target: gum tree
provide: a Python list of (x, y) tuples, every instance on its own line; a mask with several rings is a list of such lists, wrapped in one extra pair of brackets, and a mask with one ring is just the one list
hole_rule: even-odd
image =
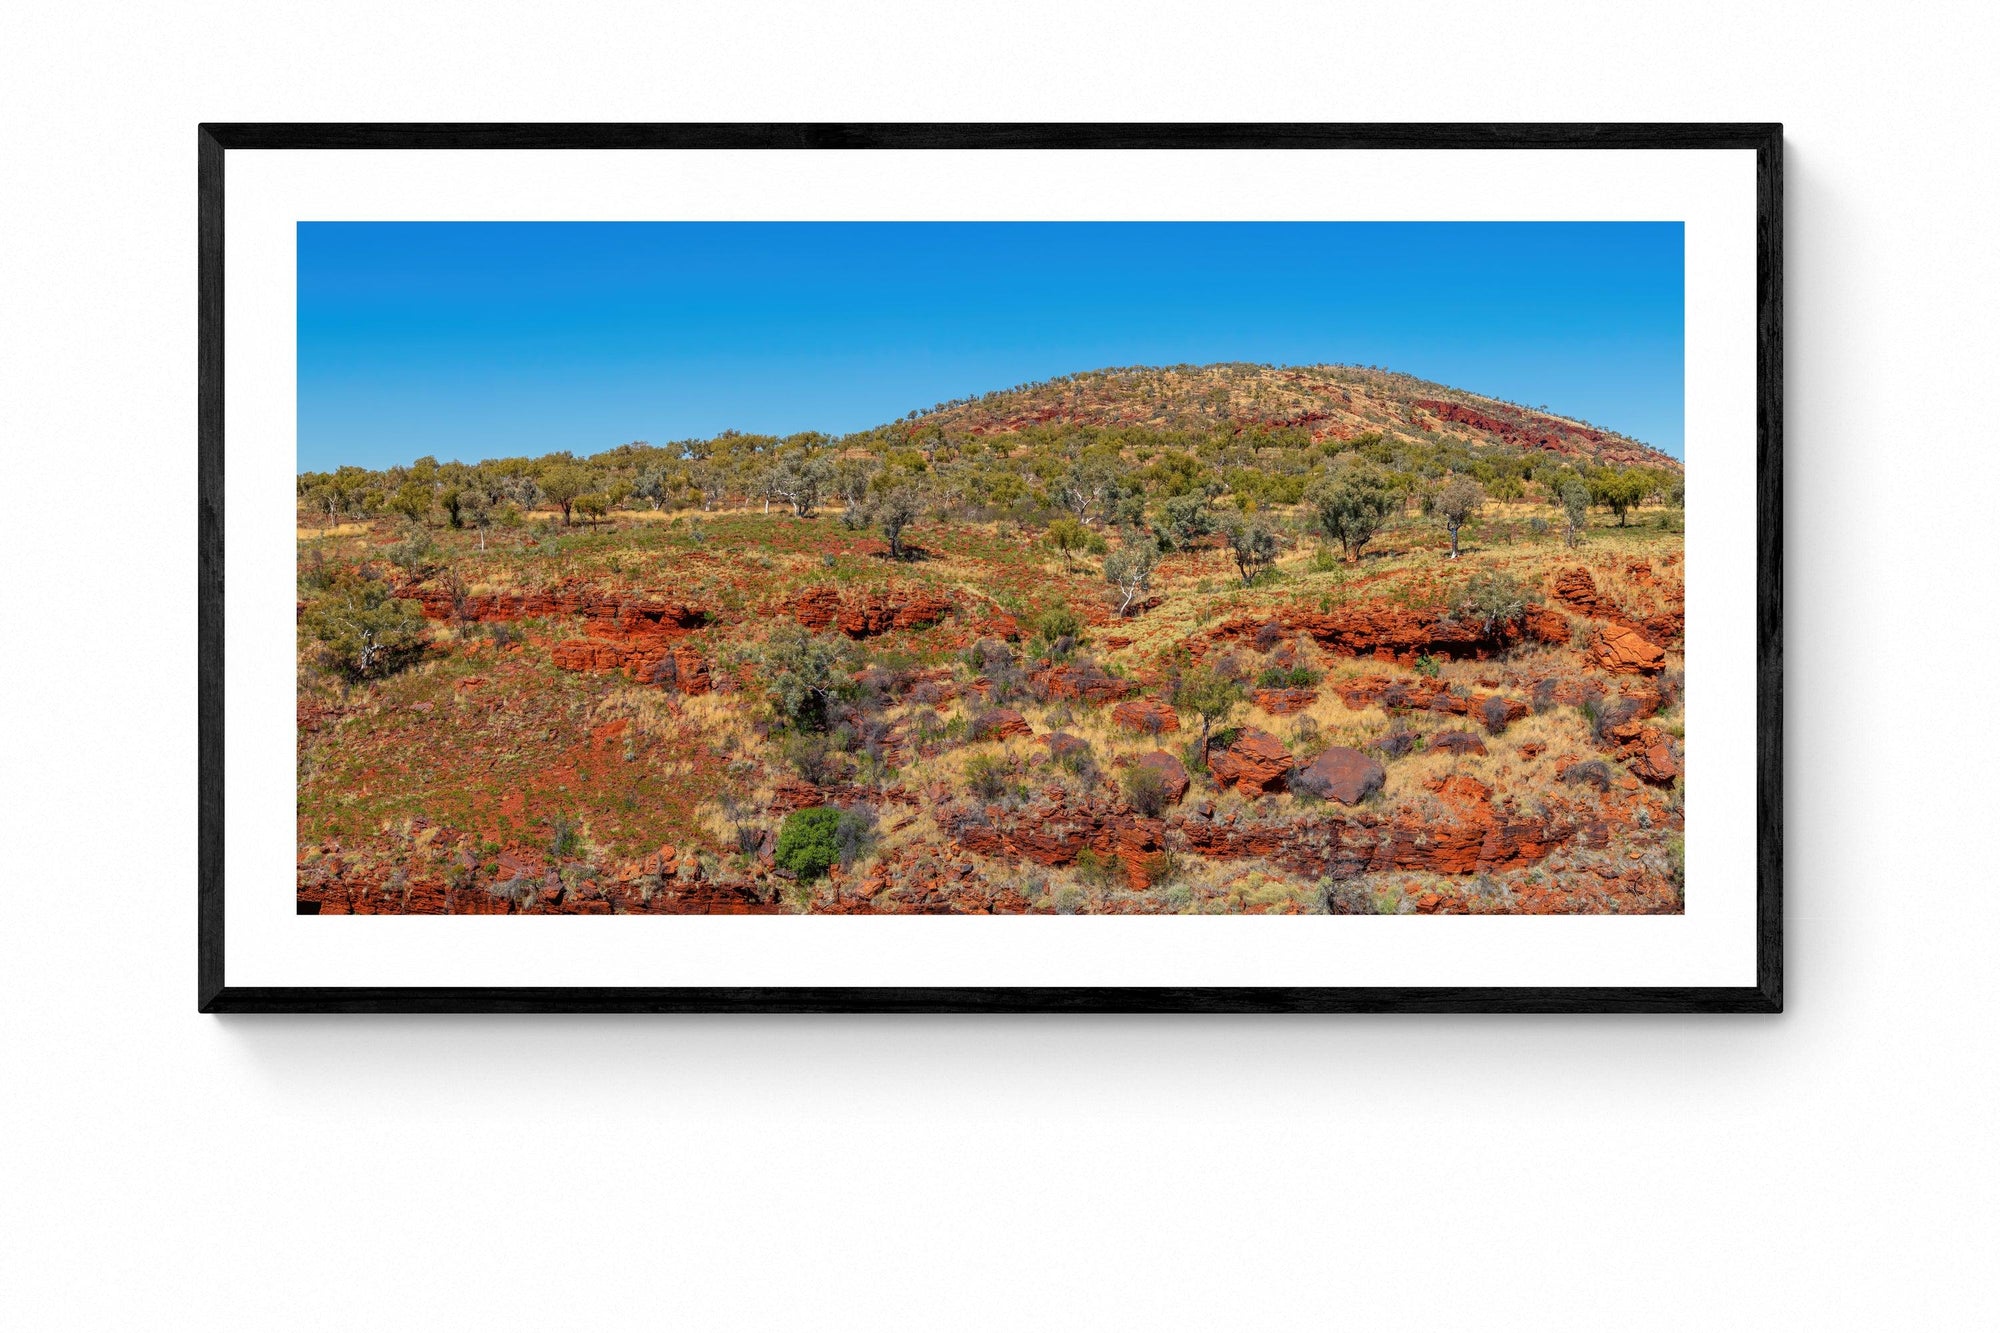
[(565, 527), (572, 524), (572, 512), (577, 500), (590, 490), (591, 479), (583, 469), (572, 464), (561, 464), (544, 471), (539, 481), (540, 491), (545, 498), (559, 507)]
[(1312, 484), (1303, 497), (1313, 508), (1321, 532), (1341, 546), (1351, 564), (1359, 561), (1361, 552), (1399, 507), (1400, 494), (1391, 478), (1378, 467), (1368, 464), (1350, 464)]
[(1047, 535), (1048, 542), (1062, 557), (1066, 570), (1073, 567), (1073, 559), (1076, 552), (1087, 549), (1090, 533), (1078, 520), (1068, 517), (1059, 517), (1049, 524)]
[(1121, 617), (1127, 615), (1132, 605), (1150, 586), (1150, 579), (1157, 560), (1156, 545), (1149, 535), (1136, 531), (1128, 531), (1118, 547), (1105, 557), (1103, 571), (1104, 580), (1122, 597), (1117, 611)]
[(1571, 477), (1563, 482), (1558, 493), (1564, 511), (1565, 525), (1564, 537), (1566, 546), (1573, 548), (1580, 544), (1587, 522), (1590, 492), (1579, 478)]
[(320, 644), (327, 664), (352, 680), (382, 676), (422, 654), (425, 643), (425, 621), (415, 602), (397, 600), (385, 582), (348, 566), (334, 571), (323, 590), (309, 602), (300, 622), (301, 628)]
[(1459, 537), (1462, 526), (1477, 512), (1486, 497), (1483, 488), (1471, 477), (1460, 474), (1452, 477), (1439, 489), (1433, 499), (1433, 511), (1445, 525), (1450, 535), (1450, 559), (1456, 560), (1459, 555)]
[(1182, 672), (1173, 692), (1172, 703), (1178, 710), (1194, 714), (1201, 721), (1201, 731), (1196, 753), (1204, 762), (1211, 730), (1215, 724), (1226, 721), (1241, 699), (1241, 688), (1232, 680), (1206, 665), (1190, 666)]
[(1225, 527), (1226, 538), (1244, 586), (1251, 586), (1260, 572), (1275, 562), (1278, 546), (1277, 536), (1262, 518), (1252, 515), (1230, 518)]
[(880, 526), (885, 540), (889, 543), (891, 559), (901, 561), (907, 556), (901, 539), (906, 528), (920, 516), (924, 507), (925, 497), (922, 488), (915, 482), (902, 482), (887, 487), (878, 492), (872, 505), (874, 521)]
[(1618, 518), (1620, 527), (1626, 527), (1629, 510), (1638, 506), (1651, 488), (1649, 479), (1641, 469), (1605, 469), (1593, 475), (1590, 482), (1591, 497), (1599, 504), (1608, 509)]

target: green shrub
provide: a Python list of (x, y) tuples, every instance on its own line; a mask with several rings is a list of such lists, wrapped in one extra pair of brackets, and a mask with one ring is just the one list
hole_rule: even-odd
[(790, 621), (779, 624), (769, 635), (759, 655), (766, 685), (774, 708), (787, 723), (800, 731), (821, 731), (827, 728), (829, 709), (839, 695), (852, 667), (853, 646), (839, 633), (815, 634)]
[(413, 523), (403, 538), (388, 548), (386, 554), (391, 563), (411, 577), (421, 579), (438, 569), (437, 548), (427, 531)]
[(1183, 548), (1191, 542), (1216, 531), (1217, 525), (1206, 495), (1197, 493), (1168, 498), (1163, 507), (1163, 525), (1169, 540), (1176, 548)]
[(1037, 654), (1055, 659), (1067, 659), (1084, 641), (1084, 623), (1067, 605), (1059, 605), (1043, 612), (1034, 623), (1034, 647)]
[(1356, 881), (1327, 878), (1321, 881), (1318, 887), (1323, 912), (1334, 915), (1381, 915), (1382, 907), (1373, 893)]
[(1455, 615), (1479, 626), (1482, 633), (1489, 635), (1520, 623), (1525, 616), (1528, 606), (1539, 601), (1540, 597), (1516, 579), (1502, 573), (1494, 572), (1474, 576), (1454, 610)]
[(1246, 518), (1231, 517), (1224, 527), (1224, 534), (1244, 587), (1254, 586), (1272, 570), (1279, 548), (1278, 536), (1262, 517), (1251, 516)]
[(1265, 669), (1257, 678), (1258, 687), (1269, 689), (1296, 688), (1301, 689), (1314, 687), (1321, 678), (1320, 673), (1309, 666), (1301, 664), (1289, 668), (1275, 667)]
[(559, 813), (550, 820), (551, 839), (548, 852), (552, 858), (561, 859), (572, 855), (580, 848), (581, 840), (578, 823), (572, 816)]
[(329, 576), (325, 591), (309, 601), (300, 623), (304, 632), (319, 643), (324, 664), (353, 680), (386, 675), (422, 657), (426, 643), (425, 622), (416, 602), (395, 600), (386, 582), (345, 566)]
[(821, 878), (841, 857), (841, 812), (831, 807), (821, 806), (796, 811), (787, 817), (781, 829), (774, 854), (775, 864), (798, 875), (801, 881), (810, 882)]
[(974, 756), (967, 761), (963, 770), (969, 791), (986, 801), (996, 801), (1004, 795), (1008, 787), (1010, 771), (1007, 761), (994, 755), (982, 754)]
[(848, 762), (830, 737), (822, 734), (805, 733), (788, 736), (781, 745), (781, 754), (803, 780), (818, 787), (838, 782), (846, 774)]
[(1087, 847), (1078, 852), (1076, 866), (1081, 878), (1088, 884), (1101, 890), (1110, 888), (1121, 870), (1121, 865), (1116, 855), (1100, 854)]
[(1126, 770), (1123, 784), (1130, 804), (1136, 812), (1147, 818), (1158, 818), (1168, 805), (1169, 790), (1165, 777), (1156, 769), (1144, 764), (1134, 764)]

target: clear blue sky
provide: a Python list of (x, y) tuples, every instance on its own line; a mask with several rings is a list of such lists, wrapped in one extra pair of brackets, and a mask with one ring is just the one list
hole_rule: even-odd
[(300, 223), (299, 228), (299, 468), (381, 467), (427, 455), (466, 461), (559, 450), (588, 454), (639, 438), (656, 443), (736, 429), (764, 433), (862, 430), (939, 401), (1100, 366), (1222, 361), (1370, 363), (1590, 420), (1679, 455), (1683, 446), (1683, 244), (1681, 223)]

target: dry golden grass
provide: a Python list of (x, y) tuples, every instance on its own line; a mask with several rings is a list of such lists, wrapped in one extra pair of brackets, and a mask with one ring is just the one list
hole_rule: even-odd
[(326, 539), (349, 538), (367, 535), (371, 530), (371, 525), (366, 522), (352, 522), (328, 526), (300, 524), (296, 529), (296, 539), (301, 542), (310, 542)]

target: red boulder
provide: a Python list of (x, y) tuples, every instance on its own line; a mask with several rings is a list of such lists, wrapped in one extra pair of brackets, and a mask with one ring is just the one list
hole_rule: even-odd
[(1239, 792), (1249, 796), (1283, 790), (1287, 777), (1295, 765), (1294, 757), (1276, 737), (1256, 728), (1244, 728), (1226, 745), (1211, 744), (1207, 756), (1211, 773), (1219, 785), (1236, 787)]

